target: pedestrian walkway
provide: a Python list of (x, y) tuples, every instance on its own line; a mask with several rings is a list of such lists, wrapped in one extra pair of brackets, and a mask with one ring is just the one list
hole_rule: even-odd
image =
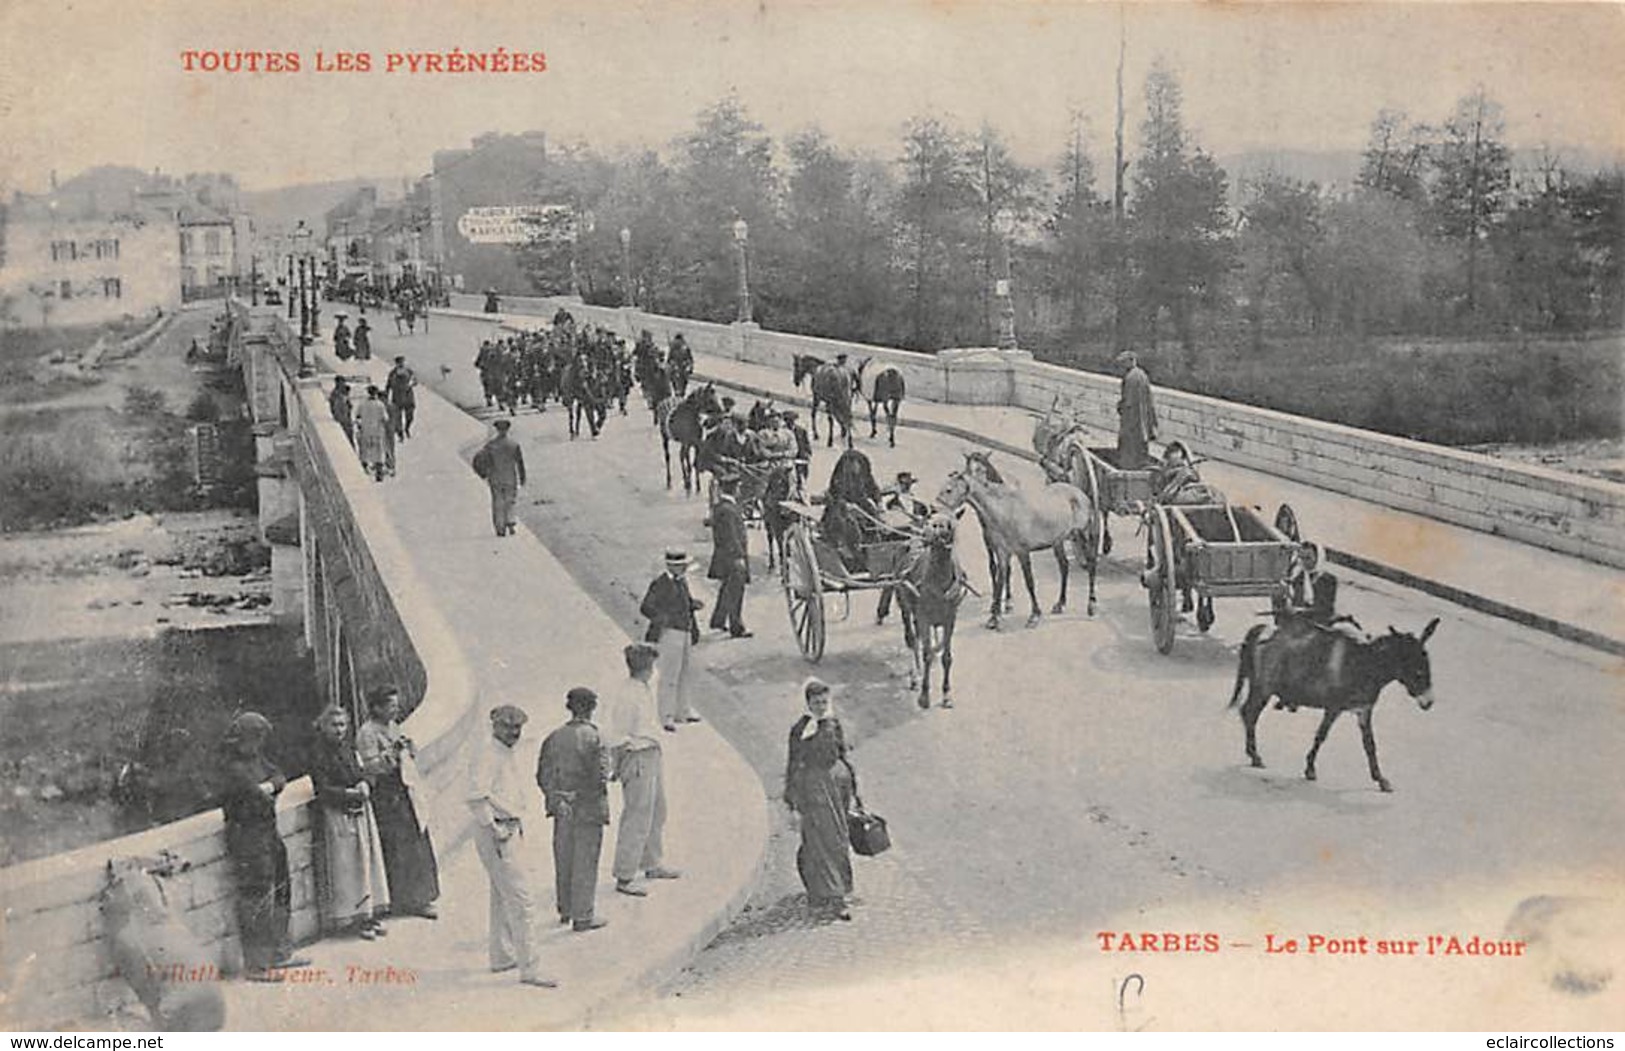
[[(520, 986), (512, 972), (495, 976), (486, 970), (487, 879), (467, 837), (467, 810), (449, 796), (461, 791), (461, 776), (429, 809), (440, 821), (432, 830), (441, 858), (440, 920), (400, 919), (379, 941), (323, 940), (300, 952), (313, 962), (281, 984), (233, 984), (228, 987), (228, 1026), (234, 1030), (576, 1029), (647, 994), (677, 971), (720, 932), (743, 905), (759, 873), (767, 836), (767, 812), (761, 783), (740, 756), (707, 725), (686, 727), (664, 741), (670, 816), (666, 835), (668, 863), (684, 871), (683, 879), (652, 884), (647, 899), (617, 895), (608, 871), (615, 825), (607, 832), (598, 907), (609, 926), (581, 935), (547, 924), (538, 943), (541, 971), (561, 981), (557, 990)], [(481, 711), (472, 741), (490, 732), (482, 711), (501, 703), (516, 704), (530, 715), (520, 747), (532, 764), (544, 734), (567, 719), (564, 694), (574, 684), (605, 690), (626, 675), (621, 655), (630, 626), (613, 623), (573, 582), (562, 565), (522, 524), (517, 536), (500, 540), (490, 532), (488, 491), (466, 462), (485, 436), (484, 426), (422, 387), (413, 438), (397, 447), (398, 475), (352, 496), (357, 501), (376, 500), (414, 563), (424, 597), (437, 605), (475, 678)], [(554, 916), (550, 828), (543, 823), (526, 835), (543, 923)], [(389, 362), (343, 362), (345, 375), (365, 373), (381, 384)], [(612, 802), (618, 818), (619, 790), (611, 787)]]

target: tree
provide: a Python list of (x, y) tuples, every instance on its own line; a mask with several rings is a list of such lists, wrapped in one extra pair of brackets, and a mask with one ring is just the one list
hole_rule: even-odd
[(682, 206), (682, 252), (685, 263), (676, 276), (679, 297), (696, 316), (731, 321), (737, 280), (732, 227), (738, 218), (748, 223), (752, 270), (767, 279), (757, 282), (758, 303), (772, 304), (780, 293), (772, 277), (782, 245), (776, 228), (777, 178), (772, 163), (773, 145), (760, 124), (751, 120), (738, 97), (732, 93), (698, 115), (695, 130), (678, 141), (675, 180)]
[(1360, 339), (1374, 328), (1397, 329), (1420, 309), (1424, 278), (1430, 263), (1430, 245), (1419, 230), (1414, 206), (1392, 195), (1371, 190), (1363, 190), (1323, 205), (1320, 223), (1324, 236), (1318, 247), (1318, 271), (1323, 274), (1329, 311)]
[(1238, 249), (1247, 297), (1247, 312), (1254, 350), (1262, 349), (1265, 318), (1273, 304), (1278, 314), (1287, 312), (1271, 293), (1279, 287), (1279, 278), (1295, 280), (1309, 311), (1311, 328), (1319, 329), (1325, 304), (1322, 278), (1317, 269), (1317, 255), (1322, 239), (1319, 186), (1269, 172), (1246, 185), (1239, 226)]
[(1168, 311), (1186, 353), (1187, 366), (1195, 367), (1194, 313), (1199, 303), (1211, 302), (1229, 265), (1228, 222), (1225, 173), (1206, 152), (1188, 143), (1182, 116), (1182, 93), (1175, 75), (1159, 60), (1146, 78), (1147, 112), (1141, 127), (1141, 150), (1136, 172), (1131, 234), (1137, 282), (1136, 299), (1154, 341), (1158, 314)]
[(908, 346), (935, 350), (951, 338), (975, 330), (976, 305), (980, 303), (975, 275), (963, 265), (979, 237), (977, 227), (981, 211), (976, 186), (966, 164), (967, 151), (960, 135), (934, 117), (913, 118), (905, 128), (901, 183), (897, 205), (898, 245), (909, 307)]
[(1443, 237), (1458, 239), (1465, 245), (1465, 289), (1464, 312), (1470, 315), (1477, 310), (1479, 245), (1502, 213), (1511, 180), (1510, 153), (1502, 141), (1504, 122), (1501, 107), (1480, 87), (1460, 100), (1441, 130), (1441, 138), (1431, 155), (1435, 176), (1431, 199), (1436, 222)]
[(887, 319), (889, 242), (882, 201), (855, 157), (835, 147), (819, 129), (809, 129), (791, 137), (787, 147), (790, 163), (785, 204), (786, 249), (780, 277), (785, 305), (780, 328), (853, 340), (879, 339)]
[(1050, 264), (1046, 281), (1049, 293), (1067, 305), (1068, 329), (1077, 336), (1088, 330), (1088, 303), (1103, 273), (1107, 272), (1115, 240), (1110, 201), (1102, 200), (1096, 192), (1094, 165), (1085, 145), (1083, 116), (1075, 110), (1071, 116), (1071, 135), (1055, 170), (1057, 192), (1045, 225)]
[(993, 289), (995, 280), (1004, 276), (1010, 264), (1011, 240), (1020, 228), (1031, 221), (1040, 204), (1040, 180), (1038, 172), (1015, 161), (1002, 139), (990, 124), (984, 123), (976, 139), (969, 147), (966, 166), (977, 200), (980, 215), (981, 235), (977, 262), (981, 278), (981, 296), (984, 344), (992, 345), (996, 326)]
[(1363, 155), (1362, 167), (1356, 181), (1358, 186), (1370, 190), (1391, 194), (1412, 203), (1420, 203), (1426, 199), (1425, 177), (1430, 130), (1424, 126), (1412, 124), (1404, 112), (1385, 108), (1380, 111), (1372, 123), (1368, 143)]

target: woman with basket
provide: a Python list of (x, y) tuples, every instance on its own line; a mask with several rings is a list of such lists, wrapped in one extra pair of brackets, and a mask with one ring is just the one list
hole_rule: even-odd
[(801, 844), (797, 854), (797, 869), (808, 894), (809, 907), (815, 916), (851, 920), (848, 901), (854, 887), (850, 852), (852, 835), (862, 827), (861, 836), (868, 836), (879, 819), (863, 813), (840, 722), (833, 713), (830, 686), (813, 677), (804, 686), (806, 712), (790, 729), (784, 799), (799, 820)]

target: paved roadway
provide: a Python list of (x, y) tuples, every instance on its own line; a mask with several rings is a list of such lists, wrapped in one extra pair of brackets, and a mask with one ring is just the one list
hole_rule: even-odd
[[(956, 639), (956, 710), (920, 712), (905, 693), (907, 664), (897, 626), (875, 627), (871, 594), (857, 597), (847, 621), (833, 624), (819, 675), (834, 683), (866, 799), (891, 820), (897, 847), (881, 860), (857, 859), (857, 921), (812, 929), (797, 911), (793, 833), (780, 823), (765, 884), (743, 918), (652, 1004), (630, 1006), (625, 1025), (813, 1027), (1108, 1027), (1114, 1024), (1349, 1027), (1486, 1026), (1516, 1005), (1563, 1013), (1595, 1009), (1595, 1000), (1553, 994), (1551, 947), (1528, 962), (1435, 961), (1287, 960), (1263, 955), (1264, 934), (1321, 931), (1376, 938), (1459, 932), (1499, 936), (1519, 902), (1536, 895), (1618, 894), (1625, 856), (1619, 661), (1374, 580), (1350, 579), (1345, 604), (1367, 627), (1418, 629), (1433, 615), (1444, 617), (1431, 648), (1438, 705), (1424, 714), (1395, 686), (1376, 710), (1377, 744), (1395, 795), (1374, 791), (1352, 719), (1339, 723), (1320, 756), (1318, 784), (1298, 777), (1319, 714), (1268, 712), (1259, 726), (1266, 771), (1246, 767), (1238, 719), (1226, 710), (1238, 643), (1263, 601), (1219, 600), (1219, 623), (1207, 638), (1185, 623), (1171, 657), (1153, 651), (1143, 592), (1127, 559), (1102, 570), (1098, 616), (1073, 609), (1026, 630), (1019, 614), (998, 634), (982, 628), (982, 600), (969, 600)], [(532, 471), (521, 514), (598, 603), (627, 626), (666, 546), (686, 546), (704, 564), (703, 500), (665, 489), (657, 433), (634, 391), (630, 417), (612, 416), (602, 439), (567, 441), (562, 411), (521, 412), (515, 424)], [(790, 635), (781, 592), (757, 556), (745, 613), (755, 639), (702, 644), (699, 709), (743, 753), (775, 795), (806, 666)], [(484, 416), (472, 357), (489, 324), (436, 316), (432, 333), (402, 339), (378, 325), (378, 354), (408, 353), (421, 379)], [(879, 478), (908, 468), (928, 496), (960, 459), (963, 442), (905, 430), (896, 451), (865, 441)], [(1216, 931), (1224, 944), (1218, 955), (1103, 954), (1097, 931)], [(959, 541), (977, 588), (987, 590), (974, 516), (966, 516)], [(1117, 1007), (1113, 980), (1136, 969), (1157, 989)], [(1057, 589), (1053, 559), (1034, 558), (1045, 609)], [(834, 460), (820, 448), (812, 479), (819, 488)], [(1619, 952), (1615, 942), (1573, 948), (1572, 953)], [(1037, 480), (1028, 464), (1007, 464), (1020, 479)], [(1120, 553), (1138, 546), (1119, 528)]]

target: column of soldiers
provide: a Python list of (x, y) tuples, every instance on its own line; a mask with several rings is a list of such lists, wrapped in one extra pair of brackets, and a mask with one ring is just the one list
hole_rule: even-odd
[(573, 364), (587, 382), (580, 385), (591, 397), (603, 399), (604, 404), (617, 402), (623, 415), (632, 383), (631, 358), (624, 340), (600, 326), (577, 326), (567, 312), (560, 311), (550, 329), (483, 341), (473, 363), (480, 375), (486, 405), (515, 414), (523, 402), (542, 412), (550, 398), (563, 404), (572, 391), (566, 389)]

